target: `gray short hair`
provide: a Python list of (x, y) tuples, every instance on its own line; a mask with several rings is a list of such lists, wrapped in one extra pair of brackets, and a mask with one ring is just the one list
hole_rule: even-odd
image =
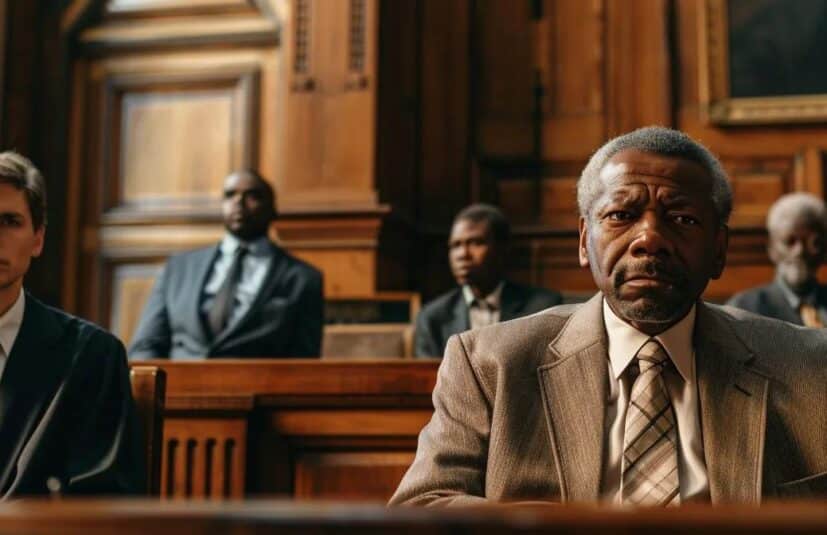
[(726, 174), (719, 160), (704, 146), (683, 132), (659, 126), (650, 126), (638, 129), (610, 140), (594, 153), (583, 171), (577, 185), (577, 198), (580, 215), (588, 219), (594, 202), (602, 192), (602, 184), (599, 179), (600, 173), (609, 160), (621, 151), (634, 149), (664, 156), (681, 158), (700, 164), (709, 174), (712, 179), (712, 200), (721, 225), (727, 224), (732, 208), (732, 189)]
[(777, 200), (770, 208), (767, 215), (767, 229), (771, 234), (778, 230), (784, 223), (803, 219), (808, 222), (817, 223), (823, 233), (827, 233), (827, 208), (823, 199), (808, 193), (796, 192), (784, 195)]

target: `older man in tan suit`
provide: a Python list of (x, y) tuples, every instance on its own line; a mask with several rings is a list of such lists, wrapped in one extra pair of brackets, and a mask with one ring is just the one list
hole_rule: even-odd
[(433, 396), (435, 413), (421, 433), (416, 457), (393, 497), (391, 504), (460, 505), (499, 501), (599, 502), (629, 505), (675, 505), (689, 502), (756, 503), (775, 498), (827, 497), (827, 331), (805, 329), (730, 308), (703, 303), (700, 297), (710, 279), (718, 278), (724, 269), (732, 191), (719, 162), (705, 148), (680, 132), (652, 126), (613, 139), (594, 154), (578, 182), (581, 266), (590, 268), (600, 293), (582, 305), (556, 307), (528, 317), (454, 336), (449, 342)]

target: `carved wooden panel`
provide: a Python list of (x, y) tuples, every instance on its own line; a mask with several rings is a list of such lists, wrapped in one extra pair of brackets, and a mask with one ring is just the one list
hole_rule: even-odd
[(142, 311), (156, 279), (162, 269), (162, 265), (127, 264), (123, 265), (117, 265), (113, 268), (111, 293), (110, 324), (110, 330), (128, 346), (139, 320)]
[(200, 498), (219, 499), (240, 498), (244, 495), (247, 437), (247, 423), (245, 418), (193, 418), (167, 417), (164, 426), (164, 448), (162, 466), (162, 496), (169, 498)]
[[(479, 59), (479, 69), (473, 73), (476, 79), (472, 81), (477, 119), (477, 145), (481, 153), (489, 157), (523, 155), (530, 154), (534, 149), (534, 136), (532, 120), (534, 91), (540, 67), (535, 56), (534, 42), (532, 2), (502, 2), (498, 0), (485, 0), (475, 3), (473, 26), (476, 38), (472, 45), (472, 51)], [(450, 18), (445, 24), (451, 24)]]
[(103, 75), (104, 105), (103, 155), (106, 161), (105, 171), (109, 179), (104, 182), (105, 211), (138, 212), (142, 215), (152, 209), (177, 213), (202, 210), (211, 215), (217, 213), (223, 179), (232, 170), (250, 166), (256, 159), (258, 100), (260, 82), (259, 67), (251, 65), (199, 73), (158, 72)]
[(757, 157), (750, 159), (724, 159), (723, 163), (732, 183), (734, 198), (733, 213), (730, 223), (731, 228), (735, 229), (744, 228), (756, 228), (763, 229), (765, 225), (766, 215), (770, 207), (780, 196), (795, 190), (794, 183), (794, 161), (790, 158), (769, 158)]
[(415, 456), (412, 452), (332, 452), (300, 454), (296, 460), (295, 469), (294, 497), (298, 499), (337, 499), (388, 500)]
[(376, 0), (321, 2), (314, 0), (291, 0), (290, 7), (292, 11), (286, 39), (286, 55), (291, 62), (284, 121), (284, 142), (283, 163), (277, 182), (283, 206), (298, 209), (336, 205), (346, 209), (371, 207), (377, 204), (374, 171), (376, 135), (375, 124), (378, 5)]

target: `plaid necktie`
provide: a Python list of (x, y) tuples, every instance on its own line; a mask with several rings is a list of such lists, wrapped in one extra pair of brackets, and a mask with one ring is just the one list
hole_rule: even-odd
[(651, 339), (636, 354), (640, 372), (633, 384), (625, 422), (624, 451), (621, 486), (623, 504), (650, 505), (676, 505), (680, 503), (677, 457), (677, 436), (674, 412), (666, 390), (662, 374), (663, 369), (671, 363), (665, 351), (658, 341)]

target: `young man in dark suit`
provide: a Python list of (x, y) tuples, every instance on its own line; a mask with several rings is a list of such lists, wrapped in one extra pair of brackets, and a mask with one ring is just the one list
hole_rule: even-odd
[(232, 173), (225, 179), (222, 206), (226, 235), (217, 245), (171, 257), (158, 279), (146, 305), (130, 349), (130, 359), (156, 358), (193, 359), (216, 357), (315, 357), (320, 355), (323, 315), (322, 276), (315, 268), (293, 257), (270, 241), (267, 231), (276, 216), (274, 191), (266, 181), (252, 170)]
[(27, 159), (13, 152), (2, 152), (0, 156), (0, 495), (4, 498), (52, 493), (73, 494), (121, 494), (142, 492), (145, 487), (144, 457), (131, 395), (127, 363), (123, 346), (114, 336), (91, 324), (44, 305), (23, 290), (23, 280), (33, 258), (41, 254), (44, 242), (46, 205), (45, 184), (39, 172)]
[(562, 298), (557, 292), (518, 284), (504, 279), (505, 264), (510, 233), (510, 227), (504, 215), (494, 205), (476, 204), (463, 209), (455, 218), (449, 240), (449, 262), (458, 287), (438, 297), (424, 306), (417, 319), (414, 344), (416, 357), (442, 357), (449, 336), (468, 330), (521, 317), (561, 303)]

